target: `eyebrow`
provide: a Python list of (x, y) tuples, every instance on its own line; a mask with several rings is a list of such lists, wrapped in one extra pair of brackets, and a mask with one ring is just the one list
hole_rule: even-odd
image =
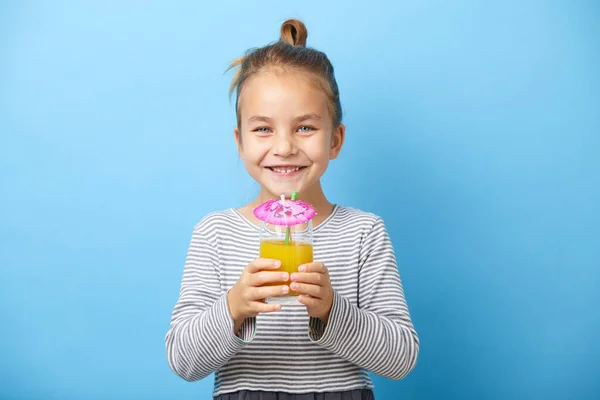
[(316, 114), (312, 113), (310, 114), (306, 114), (301, 116), (296, 119), (299, 122), (309, 120), (320, 120), (322, 119), (321, 116), (320, 116)]
[[(298, 122), (302, 122), (308, 120), (320, 120), (323, 118), (315, 113), (311, 113), (309, 114), (302, 115), (296, 118), (297, 123)], [(266, 122), (268, 123), (272, 121), (272, 119), (268, 117), (264, 116), (253, 116), (249, 118), (248, 117), (248, 122)]]
[(271, 122), (271, 119), (267, 117), (263, 116), (253, 116), (248, 119), (248, 122)]

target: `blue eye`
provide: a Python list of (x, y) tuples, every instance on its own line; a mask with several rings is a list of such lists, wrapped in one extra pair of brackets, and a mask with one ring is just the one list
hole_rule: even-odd
[(314, 130), (315, 129), (309, 126), (301, 126), (298, 130), (299, 132), (304, 133), (308, 133)]
[(265, 134), (270, 132), (270, 128), (264, 127), (260, 127), (253, 130), (253, 131), (258, 133)]

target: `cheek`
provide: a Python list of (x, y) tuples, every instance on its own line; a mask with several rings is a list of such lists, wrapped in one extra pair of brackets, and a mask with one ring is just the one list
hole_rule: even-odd
[(253, 137), (249, 135), (245, 135), (243, 138), (241, 152), (241, 157), (248, 166), (254, 165), (260, 162), (264, 158), (268, 151), (269, 146), (265, 145), (265, 143), (258, 141)]
[(320, 135), (317, 137), (313, 137), (308, 146), (310, 157), (313, 162), (321, 162), (329, 160), (329, 141), (328, 136), (324, 135)]

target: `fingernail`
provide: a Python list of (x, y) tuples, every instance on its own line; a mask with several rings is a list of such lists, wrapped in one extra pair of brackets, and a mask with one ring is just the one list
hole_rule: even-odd
[(288, 286), (282, 286), (281, 288), (281, 292), (283, 293), (287, 293), (289, 289)]
[(296, 273), (292, 273), (291, 278), (292, 281), (297, 279), (297, 275)]
[(289, 278), (288, 273), (282, 273), (282, 275), (281, 276), (283, 281), (288, 281)]
[(296, 289), (298, 288), (298, 284), (294, 282), (293, 283), (292, 282), (290, 286), (292, 289)]
[(301, 267), (300, 265), (298, 269), (300, 272), (304, 272), (306, 270), (306, 266), (304, 265), (301, 265)]
[(279, 267), (281, 264), (282, 263), (278, 260), (277, 260), (273, 262), (273, 264), (275, 267)]

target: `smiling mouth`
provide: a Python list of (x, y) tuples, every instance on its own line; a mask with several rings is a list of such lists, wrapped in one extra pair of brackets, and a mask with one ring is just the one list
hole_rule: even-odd
[(306, 168), (305, 166), (272, 166), (270, 167), (265, 167), (268, 169), (277, 174), (282, 175), (291, 175), (296, 173)]

